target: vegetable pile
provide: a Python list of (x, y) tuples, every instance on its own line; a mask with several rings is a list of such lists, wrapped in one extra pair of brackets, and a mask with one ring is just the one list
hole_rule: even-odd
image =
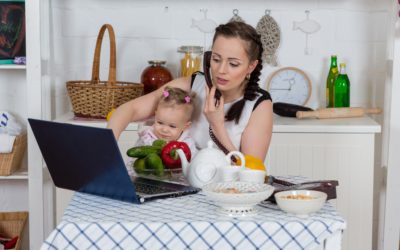
[(176, 150), (181, 148), (189, 162), (191, 158), (191, 152), (189, 147), (185, 142), (173, 141), (167, 142), (160, 139), (153, 142), (152, 146), (141, 146), (133, 147), (127, 150), (127, 155), (133, 158), (137, 158), (134, 163), (133, 167), (136, 173), (141, 174), (153, 174), (157, 176), (164, 176), (165, 172), (165, 168), (170, 169), (177, 169), (181, 168), (181, 161)]

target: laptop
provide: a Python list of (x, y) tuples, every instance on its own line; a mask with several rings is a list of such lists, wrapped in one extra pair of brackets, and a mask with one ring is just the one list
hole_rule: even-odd
[(133, 203), (142, 203), (151, 200), (162, 198), (174, 197), (197, 193), (200, 189), (182, 184), (140, 177), (134, 177), (129, 175), (119, 149), (115, 138), (111, 129), (90, 127), (35, 119), (28, 119), (30, 125), (50, 174), (55, 186), (76, 191), (110, 198)]

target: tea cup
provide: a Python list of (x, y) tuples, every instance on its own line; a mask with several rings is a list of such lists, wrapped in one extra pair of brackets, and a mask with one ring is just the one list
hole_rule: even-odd
[(239, 180), (242, 182), (247, 182), (260, 183), (264, 183), (265, 181), (266, 172), (261, 170), (257, 170), (245, 169), (238, 173), (239, 177)]
[(239, 166), (235, 166), (229, 165), (231, 166), (224, 166), (219, 168), (219, 180), (222, 182), (231, 182), (238, 181), (239, 179), (239, 173), (241, 169), (241, 167)]

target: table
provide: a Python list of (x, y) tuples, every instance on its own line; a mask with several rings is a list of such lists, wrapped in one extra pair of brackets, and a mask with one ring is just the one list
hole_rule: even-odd
[(42, 245), (41, 249), (202, 249), (313, 249), (340, 249), (341, 235), (347, 224), (328, 201), (320, 211), (305, 218), (301, 218), (287, 214), (279, 209), (276, 205), (266, 202), (258, 206), (258, 214), (252, 217), (242, 218), (233, 218), (219, 214), (216, 206), (202, 193), (182, 197), (157, 200), (138, 205), (76, 192), (66, 210), (61, 223), (52, 232)]

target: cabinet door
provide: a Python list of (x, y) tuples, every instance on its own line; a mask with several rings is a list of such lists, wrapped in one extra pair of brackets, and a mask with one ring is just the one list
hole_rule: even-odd
[(314, 180), (329, 179), (339, 180), (339, 185), (337, 191), (338, 199), (329, 201), (335, 205), (338, 211), (345, 219), (347, 223), (347, 228), (344, 233), (343, 244), (343, 249), (372, 249), (373, 201), (374, 142), (374, 134), (329, 134), (307, 133), (274, 133), (272, 138), (270, 150), (266, 162), (268, 170), (271, 175), (295, 175), (304, 176)]

